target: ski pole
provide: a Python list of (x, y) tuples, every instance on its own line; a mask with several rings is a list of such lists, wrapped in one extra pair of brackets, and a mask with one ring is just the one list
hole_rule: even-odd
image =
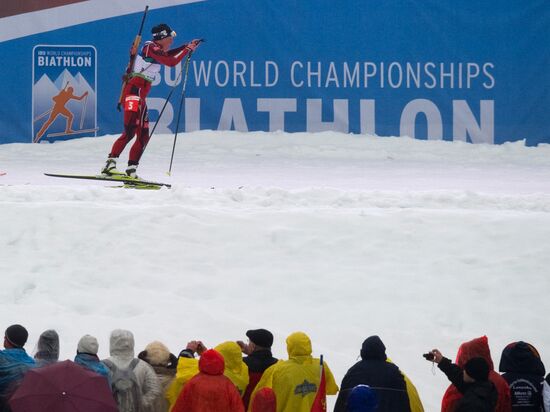
[[(181, 70), (176, 79), (174, 86), (172, 86), (170, 91), (163, 105), (156, 121), (149, 135), (149, 139), (148, 140), (150, 141), (161, 118), (168, 103), (170, 99), (172, 94), (179, 84), (179, 80), (181, 76), (182, 71)], [(146, 147), (148, 143), (143, 146), (142, 152), (144, 152)]]
[(182, 90), (177, 120), (174, 138), (173, 146), (171, 156), (169, 169), (167, 173), (170, 177), (172, 167), (175, 150), (180, 120), (182, 108), (185, 96), (185, 92), (188, 75), (189, 63), (191, 58), (192, 52), (189, 52), (186, 60), (185, 67), (185, 74), (184, 74)]
[[(173, 93), (179, 84), (179, 81), (183, 72), (185, 71), (185, 76), (182, 93), (184, 93), (185, 89), (185, 85), (187, 80), (188, 68), (192, 52), (187, 56), (187, 57), (184, 69), (180, 71), (175, 81), (173, 86), (172, 86), (168, 95), (166, 98), (153, 127), (149, 135), (149, 142), (153, 135), (159, 122), (170, 99)], [(200, 42), (204, 42), (204, 39), (200, 39)], [(181, 111), (181, 103), (180, 105), (180, 113)], [(178, 117), (178, 125), (179, 123), (179, 115)], [(143, 149), (144, 151), (146, 146), (145, 145)], [(172, 159), (173, 157), (173, 151), (172, 153)]]
[[(165, 101), (157, 119), (150, 134), (150, 137), (152, 137), (160, 119), (174, 91), (179, 84), (179, 80), (183, 71), (185, 71), (187, 76), (188, 67), (186, 66), (184, 70), (183, 68), (178, 75), (178, 76), (167, 97)], [(188, 64), (191, 56), (189, 54), (186, 61), (186, 65)], [(203, 42), (207, 40), (201, 39), (200, 38), (200, 42)]]
[(80, 128), (82, 131), (84, 122), (84, 117), (86, 110), (88, 95), (85, 96), (81, 114)]
[(152, 137), (159, 122), (160, 118), (161, 118), (168, 103), (172, 95), (172, 94), (179, 84), (179, 80), (181, 76), (183, 69), (179, 74), (167, 97), (160, 112), (159, 113), (158, 117), (152, 129), (150, 134), (150, 138)]
[(41, 119), (51, 113), (52, 109), (50, 109), (45, 112), (41, 114), (35, 118), (34, 119), (33, 121), (35, 122)]

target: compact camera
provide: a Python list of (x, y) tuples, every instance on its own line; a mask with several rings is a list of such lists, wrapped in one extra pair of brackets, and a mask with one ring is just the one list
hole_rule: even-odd
[(435, 357), (433, 353), (429, 352), (431, 353), (426, 353), (422, 355), (425, 359), (429, 361), (433, 361)]

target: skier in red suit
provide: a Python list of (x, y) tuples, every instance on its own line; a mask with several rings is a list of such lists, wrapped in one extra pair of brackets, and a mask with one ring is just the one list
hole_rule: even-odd
[(114, 143), (101, 174), (107, 175), (120, 174), (116, 168), (116, 161), (128, 143), (136, 136), (136, 140), (131, 148), (126, 173), (129, 177), (137, 178), (136, 172), (139, 161), (149, 140), (149, 125), (146, 98), (151, 88), (152, 83), (159, 74), (162, 65), (175, 66), (190, 52), (194, 51), (200, 44), (200, 40), (196, 39), (177, 48), (169, 50), (176, 33), (166, 24), (159, 24), (152, 29), (153, 40), (145, 43), (141, 51), (136, 57), (133, 69), (129, 74), (129, 79), (123, 91), (124, 115), (124, 130), (122, 134)]

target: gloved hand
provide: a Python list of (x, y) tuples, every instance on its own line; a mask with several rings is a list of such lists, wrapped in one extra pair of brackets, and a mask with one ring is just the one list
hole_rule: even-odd
[(198, 47), (202, 40), (200, 39), (195, 39), (188, 43), (186, 47), (191, 51), (196, 51), (194, 50)]

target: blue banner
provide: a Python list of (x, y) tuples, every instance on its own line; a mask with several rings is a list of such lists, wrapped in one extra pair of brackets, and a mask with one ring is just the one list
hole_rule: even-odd
[(32, 130), (33, 142), (37, 143), (42, 139), (57, 140), (86, 135), (95, 135), (97, 130), (96, 123), (96, 49), (92, 46), (48, 46), (40, 45), (33, 48)]
[[(550, 7), (546, 0), (516, 1), (385, 0), (313, 1), (176, 0), (153, 2), (145, 23), (143, 40), (149, 40), (152, 26), (166, 22), (177, 32), (174, 47), (197, 37), (208, 40), (195, 51), (190, 62), (180, 131), (211, 129), (218, 130), (312, 132), (330, 130), (351, 133), (497, 144), (525, 139), (527, 144), (550, 143), (549, 91), (550, 79)], [(75, 137), (116, 134), (122, 131), (122, 114), (115, 110), (129, 49), (139, 27), (145, 2), (70, 2), (65, 6), (0, 17), (0, 49), (5, 59), (1, 89), (0, 143), (53, 141)], [(176, 88), (155, 133), (174, 131), (181, 92), (184, 62), (173, 68), (164, 67), (148, 98), (151, 123), (155, 122), (169, 92)], [(65, 28), (56, 21), (67, 21)]]

